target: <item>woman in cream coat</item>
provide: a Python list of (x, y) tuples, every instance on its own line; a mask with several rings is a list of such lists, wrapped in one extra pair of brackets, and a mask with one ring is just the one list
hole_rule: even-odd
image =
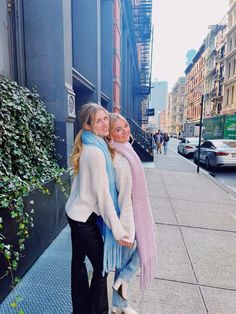
[[(72, 250), (71, 281), (71, 288), (73, 311), (74, 314), (108, 314), (107, 285), (107, 278), (106, 272), (110, 270), (109, 267), (119, 264), (119, 251), (122, 245), (127, 245), (127, 242), (123, 242), (127, 237), (127, 233), (124, 229), (119, 220), (117, 210), (114, 205), (114, 185), (111, 168), (113, 169), (111, 160), (107, 145), (104, 139), (109, 133), (109, 120), (108, 113), (104, 108), (99, 105), (93, 103), (82, 106), (79, 113), (79, 117), (82, 129), (76, 136), (72, 155), (72, 159), (74, 174), (72, 186), (70, 195), (66, 205), (66, 212), (71, 230)], [(97, 219), (100, 215), (108, 227), (106, 231), (111, 232), (112, 236), (118, 242), (111, 246), (116, 248), (116, 260), (111, 260), (109, 254), (111, 253), (109, 249), (106, 252), (109, 263), (104, 266), (104, 243), (99, 229), (97, 225)], [(88, 257), (93, 267), (93, 274), (90, 286), (89, 284), (85, 262), (86, 255)]]
[(128, 314), (137, 314), (137, 312), (130, 307), (128, 303), (128, 287), (130, 279), (134, 276), (136, 271), (140, 266), (140, 289), (145, 289), (147, 285), (154, 277), (156, 262), (156, 248), (155, 225), (153, 219), (148, 196), (145, 176), (143, 168), (139, 158), (129, 142), (130, 136), (130, 127), (126, 119), (122, 115), (115, 113), (109, 114), (110, 120), (110, 138), (112, 147), (115, 149), (113, 162), (116, 173), (116, 184), (118, 192), (118, 199), (120, 210), (120, 220), (129, 237), (128, 241), (134, 245), (131, 249), (123, 247), (123, 258), (121, 267), (116, 269), (113, 295), (112, 299), (113, 313), (117, 313), (118, 308), (122, 309), (123, 313)]

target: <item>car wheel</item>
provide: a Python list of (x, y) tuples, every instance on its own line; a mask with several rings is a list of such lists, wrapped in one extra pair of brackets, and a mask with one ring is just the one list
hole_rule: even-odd
[(212, 167), (211, 166), (209, 158), (207, 157), (205, 162), (206, 166), (207, 171), (208, 170), (211, 170)]
[(194, 158), (192, 159), (194, 159), (194, 163), (197, 164), (198, 160), (197, 161), (197, 156), (198, 155), (194, 154)]
[(180, 151), (179, 146), (177, 150), (179, 155), (180, 153), (181, 155)]

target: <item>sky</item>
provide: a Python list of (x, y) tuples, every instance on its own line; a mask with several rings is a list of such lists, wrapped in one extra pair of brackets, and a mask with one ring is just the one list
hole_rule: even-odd
[(154, 28), (153, 53), (152, 66), (152, 80), (156, 79), (168, 81), (168, 90), (170, 91), (179, 77), (184, 75), (184, 71), (186, 68), (186, 54), (188, 50), (193, 49), (197, 51), (200, 47), (209, 30), (207, 26), (219, 23), (227, 13), (229, 6), (229, 0), (153, 0), (153, 10), (152, 21)]

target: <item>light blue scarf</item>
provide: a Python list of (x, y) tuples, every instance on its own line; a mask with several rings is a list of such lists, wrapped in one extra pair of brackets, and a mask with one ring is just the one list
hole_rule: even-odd
[[(83, 130), (81, 138), (83, 145), (90, 145), (98, 147), (103, 152), (106, 162), (106, 170), (108, 175), (109, 183), (109, 189), (114, 205), (118, 218), (120, 215), (120, 211), (118, 205), (118, 196), (115, 181), (115, 175), (111, 157), (106, 143), (102, 137), (97, 136), (90, 131)], [(120, 268), (121, 266), (122, 251), (122, 247), (115, 240), (113, 236), (112, 232), (102, 220), (102, 234), (104, 241), (104, 247), (103, 270), (103, 274), (115, 269), (115, 267)]]

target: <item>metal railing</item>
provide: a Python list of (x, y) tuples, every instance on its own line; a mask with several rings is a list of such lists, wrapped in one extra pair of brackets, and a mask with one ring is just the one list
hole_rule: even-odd
[(145, 151), (152, 156), (153, 156), (153, 141), (152, 136), (151, 136), (144, 131), (135, 121), (131, 119), (127, 119), (130, 125), (131, 131), (131, 133), (135, 141), (141, 146), (142, 146)]

